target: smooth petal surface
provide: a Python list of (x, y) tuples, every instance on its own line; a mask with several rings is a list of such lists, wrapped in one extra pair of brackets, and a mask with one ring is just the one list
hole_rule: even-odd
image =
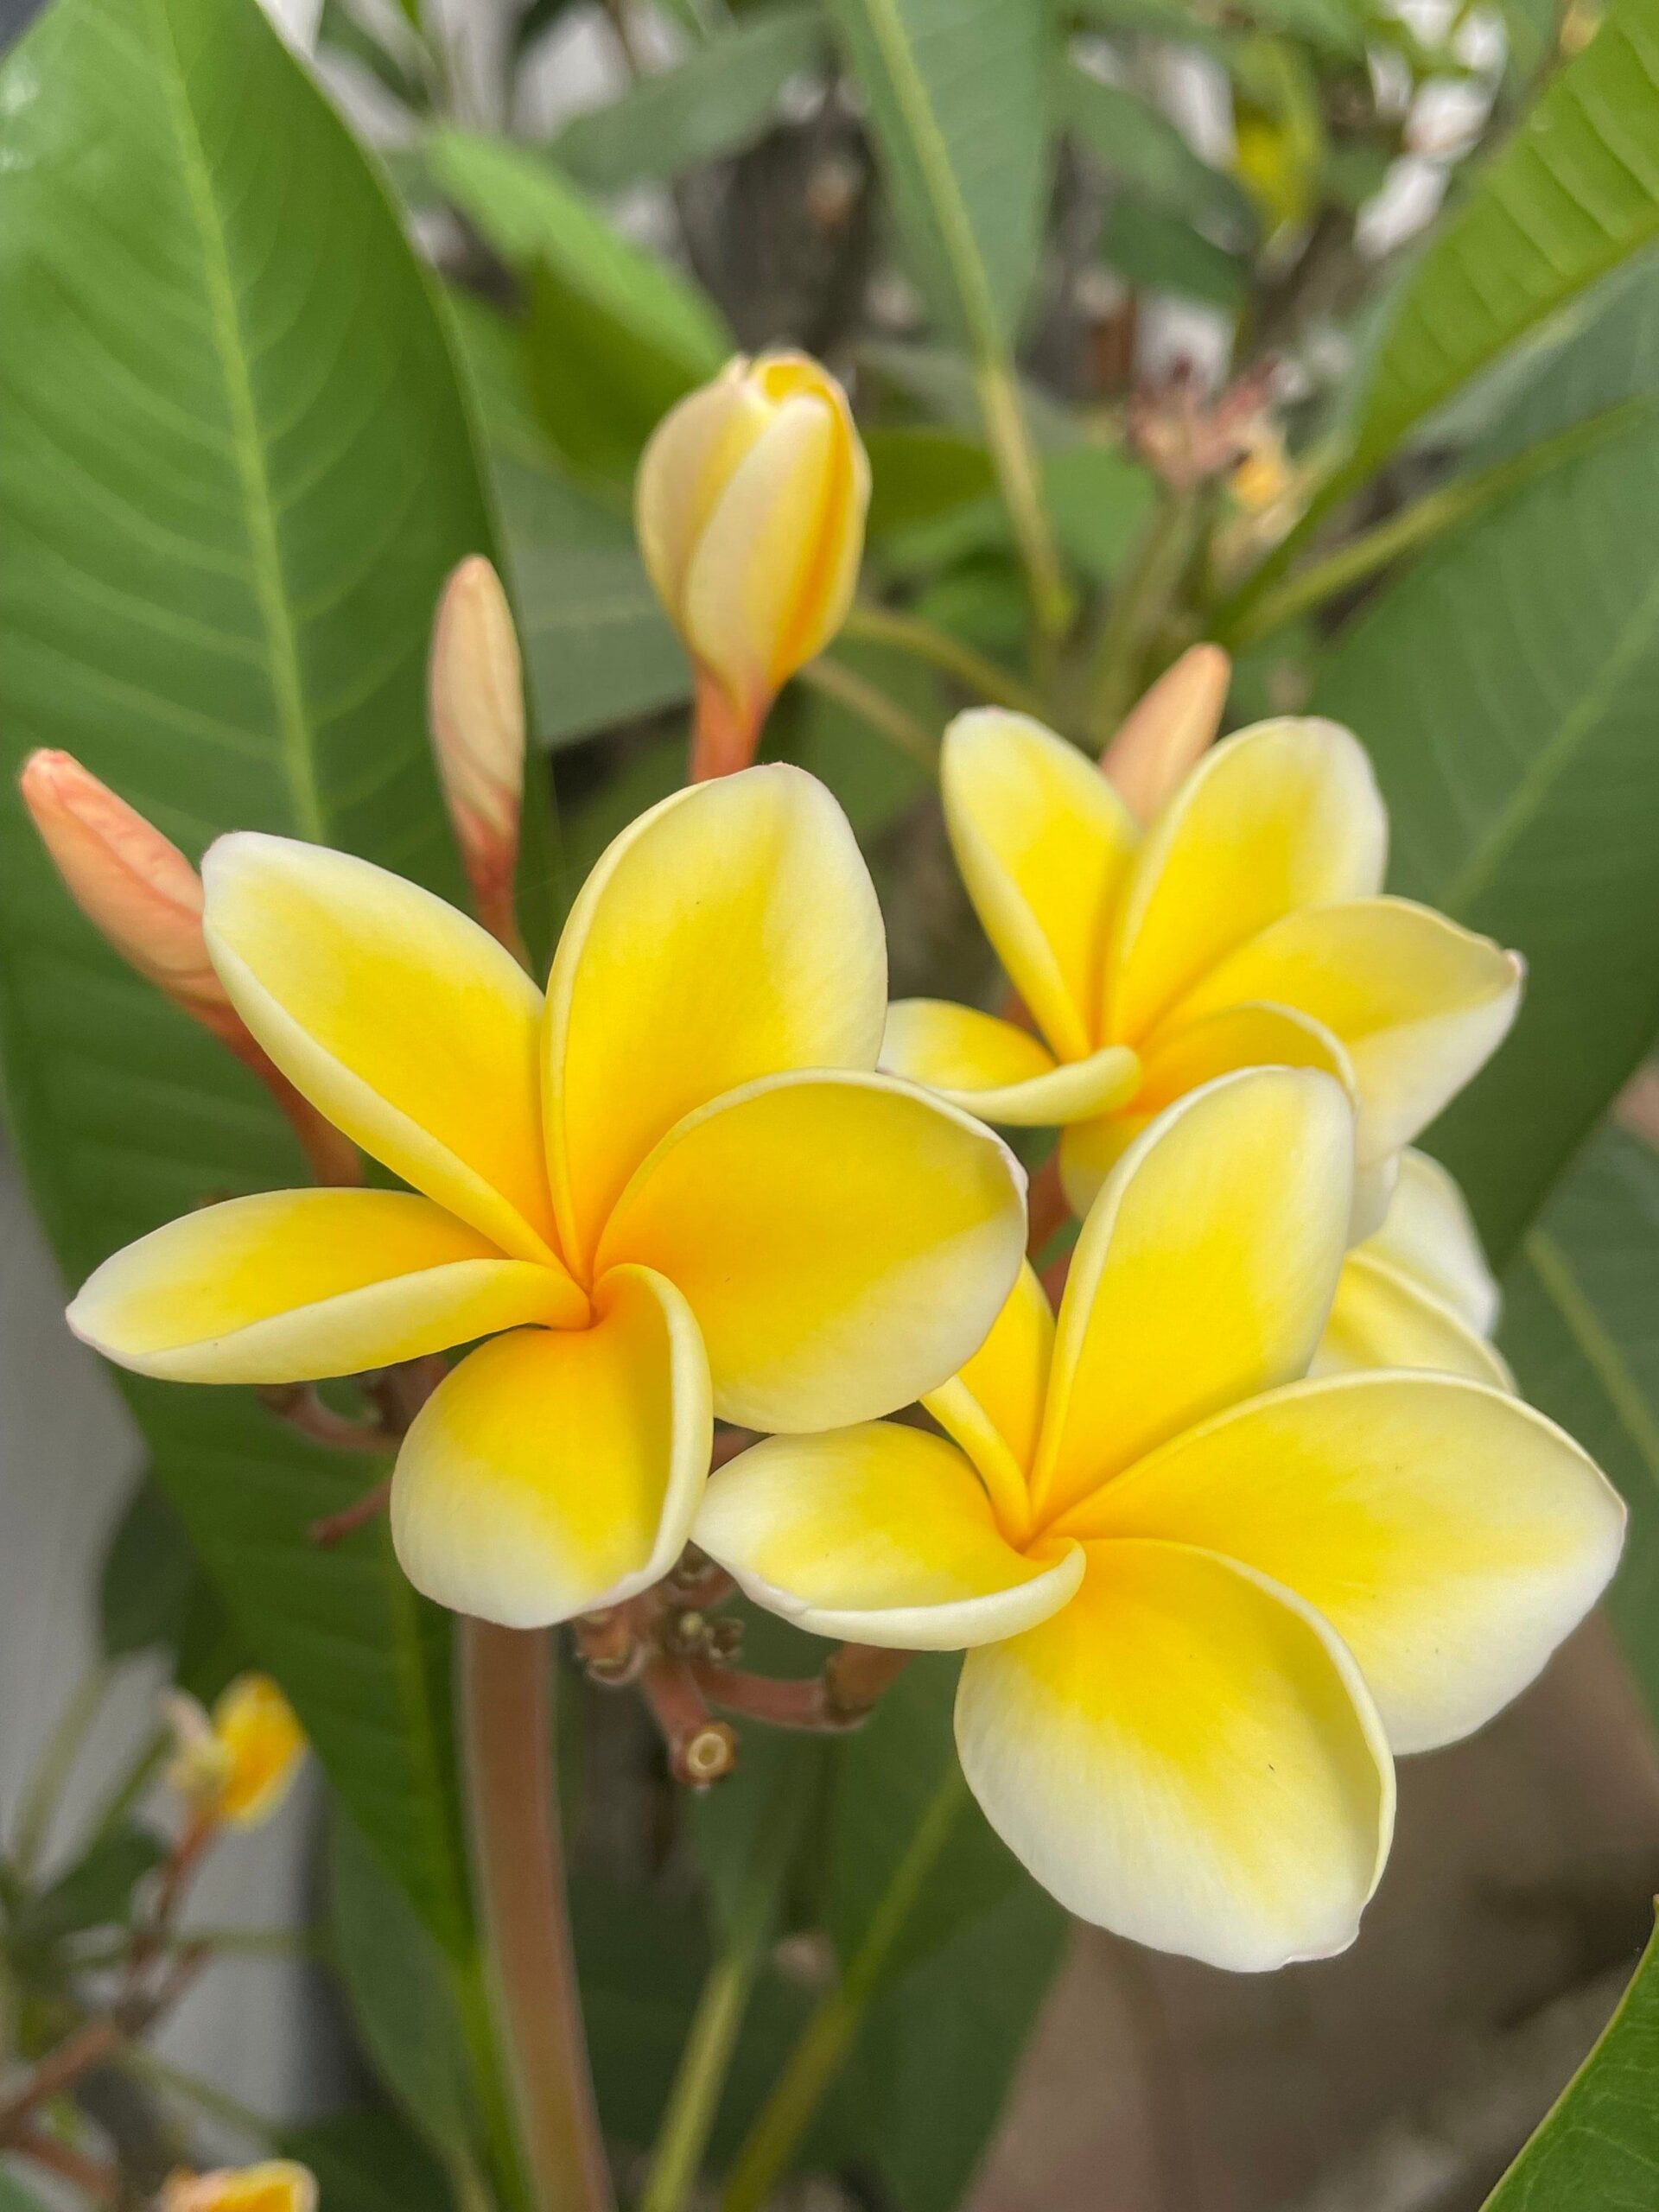
[(1427, 908), (1400, 899), (1381, 898), (1288, 914), (1223, 961), (1181, 1004), (1181, 1015), (1195, 1018), (1242, 1000), (1272, 1000), (1297, 1007), (1338, 1038), (1350, 1056), (1359, 1100), (1357, 1144), (1362, 1162), (1373, 1162), (1408, 1143), (1477, 1071), (1505, 1035), (1517, 1009), (1523, 970), (1517, 957)]
[(1619, 1554), (1624, 1516), (1622, 1503), (1585, 1453), (1558, 1428), (1512, 1396), (1450, 1375), (1354, 1375), (1300, 1383), (1233, 1410), (1178, 1439), (1070, 1517), (1070, 1532), (1114, 1537), (1154, 1535), (1212, 1548), (1293, 1589), (1329, 1622), (1356, 1656), (1398, 1751), (1416, 1751), (1459, 1738), (1483, 1723), (1526, 1686), (1606, 1586)]
[(708, 1469), (713, 1429), (706, 1362), (694, 1319), (677, 1290), (645, 1268), (621, 1268), (600, 1281), (594, 1325), (582, 1331), (526, 1330), (496, 1338), (464, 1359), (418, 1413), (398, 1456), (391, 1496), (391, 1529), (397, 1557), (413, 1585), (441, 1605), (512, 1627), (542, 1626), (632, 1595), (661, 1578), (686, 1543)]
[(217, 1815), (240, 1827), (254, 1827), (273, 1815), (286, 1797), (308, 1747), (296, 1718), (276, 1683), (266, 1675), (253, 1674), (236, 1677), (215, 1701), (212, 1717), (213, 1734), (223, 1759), (222, 1783), (215, 1809)]
[(776, 1077), (746, 1087), (681, 1122), (643, 1166), (614, 1211), (599, 1249), (601, 1268), (632, 1259), (658, 1269), (686, 1294), (707, 1345), (717, 1413), (754, 1429), (796, 1431), (842, 1427), (893, 1411), (948, 1378), (985, 1338), (1024, 1256), (1023, 1177), (1011, 1154), (980, 1124), (908, 1085), (880, 1075)]
[(926, 1408), (968, 1455), (983, 1479), (1005, 1534), (1014, 1542), (1025, 1541), (1030, 1520), (1028, 1478), (1036, 1452), (1052, 1363), (1055, 1330), (1054, 1317), (1036, 1272), (1027, 1262), (986, 1340), (958, 1373), (923, 1400)]
[(73, 1332), (121, 1366), (173, 1380), (232, 1383), (283, 1383), (340, 1376), (420, 1356), (531, 1320), (577, 1325), (587, 1317), (587, 1300), (561, 1267), (505, 1259), (486, 1237), (411, 1192), (312, 1189), (238, 1198), (180, 1217), (119, 1251), (94, 1272), (67, 1311)]
[(645, 448), (635, 479), (635, 532), (652, 586), (677, 626), (683, 624), (685, 588), (691, 556), (724, 486), (772, 419), (772, 408), (746, 377), (747, 364), (739, 357), (712, 382), (685, 397), (662, 418)]
[[(1224, 957), (1275, 920), (1306, 906), (1368, 896), (1382, 884), (1388, 827), (1368, 758), (1347, 730), (1319, 720), (1287, 720), (1259, 724), (1219, 743), (1203, 759), (1142, 844), (1123, 902), (1107, 976), (1106, 1037), (1135, 1044)], [(1281, 992), (1262, 989), (1231, 993), (1234, 999), (1282, 999)]]
[(591, 1255), (611, 1206), (648, 1152), (686, 1114), (759, 1077), (803, 1068), (874, 1068), (886, 1013), (886, 941), (872, 884), (845, 817), (821, 783), (790, 766), (766, 766), (680, 791), (639, 819), (607, 849), (575, 903), (561, 939), (549, 985), (546, 1048), (550, 1161), (563, 1231), (578, 1258)]
[(1058, 1065), (1039, 1040), (1013, 1024), (974, 1008), (934, 1000), (908, 1000), (889, 1007), (880, 1065), (988, 1122), (1010, 1126), (1057, 1126), (1098, 1114), (1133, 1096), (1141, 1077), (1136, 1055), (1124, 1047), (1109, 1046), (1080, 1060)]
[(940, 782), (947, 825), (959, 868), (987, 935), (1022, 1000), (1060, 1059), (1083, 1059), (1100, 1041), (1096, 1020), (1108, 925), (1140, 834), (1123, 801), (1079, 750), (1027, 716), (988, 708), (959, 715), (944, 734)]
[(1500, 1296), (1467, 1205), (1454, 1179), (1440, 1163), (1421, 1151), (1408, 1149), (1400, 1156), (1398, 1179), (1381, 1226), (1365, 1244), (1365, 1254), (1414, 1277), (1453, 1309), (1470, 1328), (1489, 1336), (1497, 1323)]
[(362, 860), (291, 840), (244, 833), (219, 838), (203, 861), (206, 941), (216, 969), (244, 1021), (275, 1064), (329, 1120), (393, 1172), (520, 1259), (546, 1259), (556, 1241), (543, 1161), (537, 1048), (542, 996), (510, 955), (479, 926), (429, 893)]
[(771, 1438), (737, 1456), (710, 1481), (694, 1531), (696, 1541), (757, 1601), (817, 1634), (906, 1649), (957, 1649), (1015, 1635), (1065, 1604), (1082, 1579), (1084, 1555), (1076, 1543), (1049, 1544), (1029, 1558), (1005, 1541), (980, 1483), (961, 1452), (944, 1440), (912, 1427), (876, 1422), (810, 1436)]
[(993, 1826), (1044, 1886), (1072, 1912), (1135, 1940), (1234, 1970), (1265, 1970), (1345, 1948), (1379, 1875), (1392, 1832), (1393, 1776), (1385, 1741), (1357, 1669), (1332, 1633), (1294, 1597), (1227, 1560), (1177, 1544), (1127, 1541), (1090, 1545), (1088, 1573), (1077, 1595), (1055, 1617), (1010, 1641), (969, 1654), (958, 1688), (956, 1732), (967, 1780)]
[(1229, 1077), (1194, 1092), (1147, 1132), (1114, 1170), (1080, 1231), (1059, 1313), (1050, 1389), (1033, 1479), (1033, 1504), (1040, 1519), (1058, 1513), (1193, 1421), (1305, 1371), (1328, 1313), (1345, 1245), (1352, 1176), (1352, 1116), (1340, 1088), (1327, 1077), (1308, 1071), (1262, 1070)]
[(1515, 1388), (1510, 1369), (1491, 1344), (1417, 1279), (1377, 1258), (1363, 1245), (1350, 1254), (1340, 1275), (1331, 1314), (1311, 1369), (1316, 1374), (1382, 1369), (1421, 1369), (1462, 1375), (1503, 1389)]

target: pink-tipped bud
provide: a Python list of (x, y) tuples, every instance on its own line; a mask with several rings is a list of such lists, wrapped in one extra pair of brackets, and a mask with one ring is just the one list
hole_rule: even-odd
[(1147, 823), (1159, 813), (1217, 735), (1230, 678), (1230, 658), (1220, 646), (1208, 643), (1193, 645), (1158, 679), (1128, 715), (1103, 754), (1100, 766), (1138, 820)]
[(487, 558), (473, 555), (455, 567), (443, 588), (434, 627), (429, 671), (430, 725), (440, 779), (480, 918), (499, 936), (512, 920), (512, 887), (518, 860), (524, 770), (525, 734), (522, 664), (512, 615), (500, 580)]

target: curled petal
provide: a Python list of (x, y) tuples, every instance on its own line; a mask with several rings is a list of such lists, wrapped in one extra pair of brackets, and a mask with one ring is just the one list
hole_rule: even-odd
[(1096, 1115), (1133, 1096), (1141, 1074), (1135, 1054), (1122, 1046), (1106, 1046), (1081, 1060), (1059, 1065), (1030, 1033), (982, 1011), (938, 1001), (909, 999), (889, 1007), (880, 1065), (995, 1125), (1052, 1127)]
[(587, 1314), (587, 1300), (561, 1266), (509, 1259), (475, 1230), (414, 1193), (316, 1188), (236, 1198), (178, 1218), (119, 1251), (94, 1272), (67, 1311), (71, 1329), (107, 1357), (132, 1370), (179, 1381), (265, 1384), (322, 1379), (407, 1360), (528, 1321), (578, 1324)]
[(397, 1556), (412, 1584), (439, 1603), (512, 1627), (541, 1626), (625, 1599), (661, 1579), (685, 1546), (708, 1469), (713, 1433), (707, 1367), (694, 1319), (675, 1288), (645, 1268), (620, 1267), (599, 1282), (593, 1325), (577, 1330), (530, 1329), (496, 1338), (464, 1359), (422, 1408), (405, 1439), (393, 1478), (391, 1525)]
[(1363, 1246), (1351, 1253), (1343, 1268), (1329, 1319), (1312, 1367), (1315, 1374), (1383, 1369), (1420, 1369), (1459, 1374), (1503, 1389), (1514, 1389), (1514, 1378), (1501, 1355), (1449, 1305), (1414, 1276), (1381, 1259)]
[(1408, 1149), (1399, 1158), (1397, 1179), (1381, 1225), (1366, 1242), (1366, 1255), (1409, 1274), (1452, 1308), (1471, 1329), (1490, 1336), (1498, 1319), (1499, 1294), (1466, 1204), (1454, 1179), (1440, 1164), (1420, 1150)]
[(991, 1823), (1040, 1883), (1072, 1912), (1135, 1940), (1233, 1970), (1260, 1971), (1344, 1949), (1379, 1877), (1391, 1836), (1395, 1789), (1387, 1744), (1357, 1668), (1332, 1630), (1297, 1598), (1243, 1567), (1179, 1543), (1116, 1541), (1088, 1545), (1088, 1572), (1078, 1594), (1054, 1617), (1009, 1641), (969, 1653), (958, 1690), (956, 1731), (965, 1776)]

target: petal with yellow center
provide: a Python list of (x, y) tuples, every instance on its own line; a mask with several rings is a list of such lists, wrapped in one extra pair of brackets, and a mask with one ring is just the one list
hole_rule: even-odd
[(579, 896), (562, 936), (549, 987), (546, 1045), (549, 1160), (568, 1250), (585, 1258), (631, 1174), (683, 1116), (753, 1079), (800, 1068), (874, 1068), (886, 1009), (886, 942), (874, 888), (846, 818), (823, 785), (798, 769), (777, 764), (752, 769), (680, 791), (638, 820), (607, 849)]
[(994, 1124), (1050, 1128), (1098, 1114), (1133, 1096), (1141, 1074), (1136, 1055), (1123, 1046), (1108, 1046), (1079, 1060), (1059, 1064), (1030, 1033), (982, 1011), (944, 1001), (919, 999), (897, 1001), (889, 1008), (880, 1065)]
[(1305, 1372), (1328, 1314), (1345, 1247), (1352, 1175), (1352, 1114), (1338, 1084), (1315, 1071), (1262, 1070), (1231, 1075), (1191, 1094), (1140, 1138), (1110, 1175), (1080, 1232), (1058, 1316), (1052, 1379), (1032, 1483), (1039, 1518), (1057, 1515), (1195, 1421)]
[(744, 1427), (786, 1432), (839, 1427), (891, 1412), (948, 1378), (984, 1339), (1024, 1256), (1023, 1175), (1010, 1154), (982, 1124), (893, 1077), (849, 1073), (780, 1076), (748, 1085), (682, 1121), (640, 1168), (607, 1225), (599, 1250), (601, 1268), (630, 1259), (657, 1268), (684, 1293), (706, 1341), (717, 1414)]
[(1382, 1369), (1421, 1369), (1463, 1375), (1505, 1390), (1516, 1387), (1507, 1363), (1487, 1340), (1415, 1277), (1374, 1255), (1368, 1245), (1351, 1251), (1342, 1270), (1330, 1317), (1311, 1369), (1316, 1374)]
[(1339, 1039), (1351, 1062), (1359, 1103), (1357, 1144), (1362, 1164), (1378, 1160), (1411, 1140), (1474, 1075), (1506, 1034), (1517, 1010), (1523, 972), (1518, 957), (1427, 908), (1397, 898), (1380, 898), (1293, 912), (1240, 947), (1208, 975), (1179, 1009), (1192, 1019), (1241, 1000), (1272, 999), (1304, 1011)]
[(758, 1602), (814, 1633), (906, 1649), (957, 1649), (1015, 1635), (1065, 1605), (1083, 1576), (1083, 1548), (1070, 1542), (1048, 1543), (1027, 1556), (1006, 1541), (972, 1468), (954, 1445), (928, 1433), (890, 1423), (874, 1422), (810, 1436), (771, 1438), (741, 1453), (712, 1478), (695, 1527), (696, 1540)]
[(1379, 1877), (1392, 1834), (1393, 1773), (1385, 1738), (1358, 1669), (1333, 1632), (1297, 1597), (1231, 1561), (1178, 1543), (1124, 1541), (1088, 1545), (1089, 1569), (1077, 1597), (1054, 1617), (1008, 1642), (969, 1653), (957, 1692), (957, 1738), (967, 1780), (993, 1826), (1038, 1880), (1073, 1912), (1130, 1939), (1232, 1970), (1259, 1971), (1346, 1948)]
[(1421, 1151), (1408, 1148), (1399, 1158), (1397, 1182), (1381, 1225), (1365, 1244), (1366, 1254), (1411, 1275), (1450, 1306), (1470, 1328), (1488, 1336), (1497, 1325), (1500, 1296), (1466, 1204), (1454, 1179), (1440, 1163)]
[(281, 838), (241, 832), (219, 839), (203, 861), (205, 938), (216, 970), (247, 1027), (280, 1070), (334, 1124), (396, 1173), (520, 1259), (548, 1258), (556, 1241), (542, 1150), (537, 1062), (541, 995), (508, 953), (478, 925), (423, 889), (356, 857)]
[(412, 1358), (530, 1321), (575, 1325), (586, 1318), (587, 1300), (561, 1266), (509, 1259), (478, 1231), (414, 1193), (311, 1188), (238, 1198), (178, 1218), (118, 1252), (94, 1272), (67, 1311), (72, 1331), (106, 1357), (131, 1370), (181, 1382), (268, 1384), (334, 1377)]
[(1082, 1060), (1099, 1041), (1096, 1019), (1107, 931), (1141, 833), (1122, 798), (1079, 750), (1027, 716), (988, 708), (958, 715), (946, 732), (941, 761), (941, 785), (947, 825), (958, 866), (985, 931), (1020, 997), (1060, 1059)]
[(1165, 1538), (1211, 1548), (1290, 1587), (1325, 1618), (1355, 1655), (1399, 1751), (1421, 1750), (1459, 1738), (1483, 1723), (1527, 1685), (1606, 1586), (1620, 1554), (1624, 1505), (1587, 1456), (1558, 1428), (1514, 1397), (1459, 1376), (1427, 1374), (1357, 1374), (1293, 1384), (1189, 1432), (1103, 1491), (1066, 1523), (1072, 1534)]
[(442, 1605), (512, 1627), (543, 1626), (634, 1595), (665, 1574), (687, 1541), (708, 1469), (713, 1433), (707, 1366), (696, 1323), (676, 1288), (645, 1268), (620, 1267), (599, 1281), (593, 1325), (581, 1330), (527, 1330), (497, 1338), (467, 1356), (417, 1414), (397, 1459), (391, 1494), (391, 1529), (397, 1556), (414, 1586)]
[[(1107, 1037), (1135, 1044), (1228, 953), (1281, 916), (1307, 906), (1368, 896), (1380, 887), (1386, 856), (1387, 822), (1368, 759), (1350, 732), (1319, 720), (1286, 720), (1257, 725), (1221, 742), (1206, 754), (1147, 836), (1125, 893), (1105, 979)], [(1232, 998), (1283, 999), (1283, 992), (1241, 989)]]
[(1036, 1272), (1027, 1261), (985, 1342), (954, 1377), (925, 1396), (925, 1408), (969, 1457), (984, 1481), (1006, 1533), (1014, 1541), (1024, 1541), (1029, 1520), (1028, 1474), (1035, 1456), (1050, 1372), (1055, 1332), (1053, 1315)]

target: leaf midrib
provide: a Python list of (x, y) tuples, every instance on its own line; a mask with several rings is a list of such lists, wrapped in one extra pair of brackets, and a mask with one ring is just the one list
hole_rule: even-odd
[(1649, 1408), (1643, 1389), (1617, 1341), (1605, 1327), (1563, 1250), (1548, 1232), (1535, 1230), (1524, 1239), (1523, 1253), (1569, 1335), (1600, 1383), (1623, 1430), (1659, 1488), (1659, 1419)]

